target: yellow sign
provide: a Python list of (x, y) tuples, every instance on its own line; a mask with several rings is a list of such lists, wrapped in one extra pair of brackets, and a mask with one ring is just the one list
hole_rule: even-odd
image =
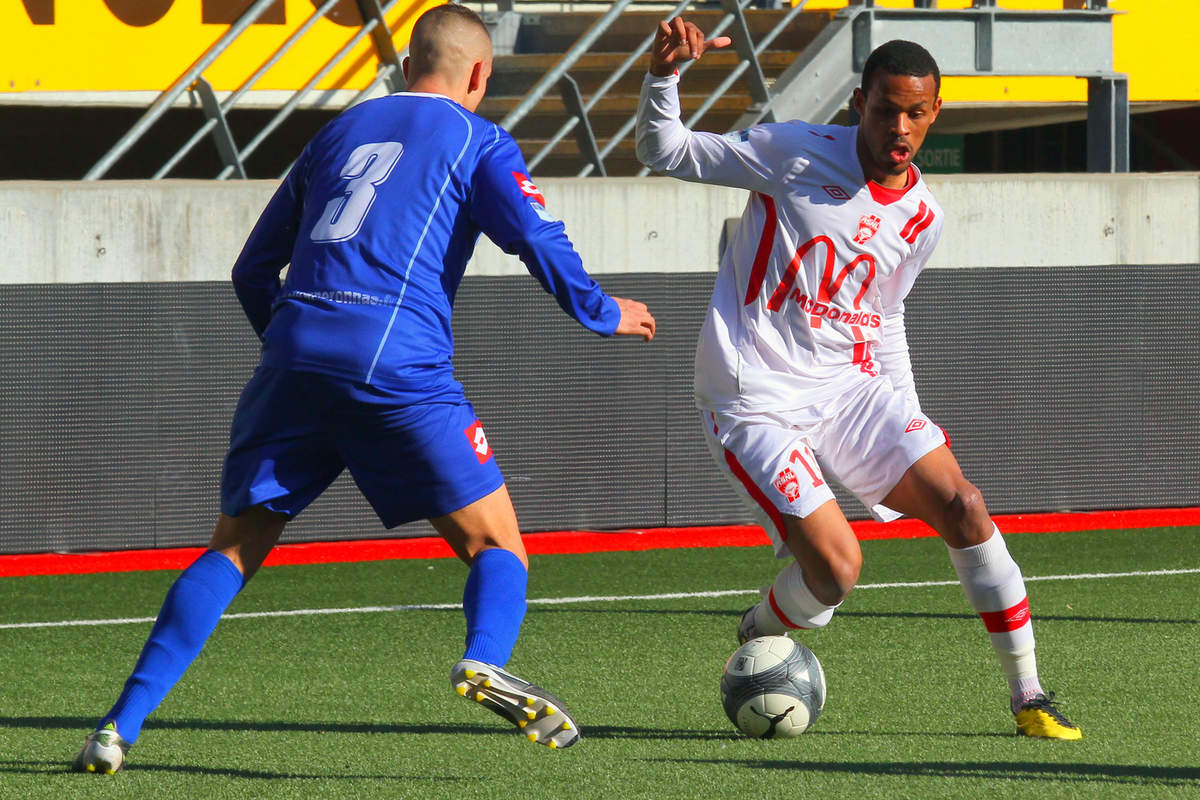
[[(0, 91), (90, 93), (151, 91), (160, 92), (178, 80), (251, 4), (251, 0), (3, 0), (0, 7)], [(312, 18), (322, 0), (278, 0), (203, 73), (217, 91), (236, 89), (298, 29)], [(341, 0), (326, 17), (316, 19), (308, 30), (253, 89), (295, 91), (307, 83), (362, 27), (356, 0)], [(362, 89), (373, 79), (378, 61), (369, 35), (339, 62), (317, 86), (321, 89)], [(405, 46), (416, 18), (439, 0), (398, 0), (392, 3), (381, 2), (390, 31), (398, 52)]]
[[(160, 92), (174, 83), (234, 22), (252, 0), (0, 0), (0, 93), (54, 92), (95, 95), (116, 92)], [(1128, 74), (1131, 101), (1200, 101), (1200, 72), (1190, 64), (1200, 26), (1200, 3), (1195, 0), (1110, 0), (1109, 6), (1120, 13), (1114, 19), (1114, 70)], [(204, 74), (217, 91), (236, 90), (289, 36), (309, 20), (322, 0), (278, 0)], [(360, 17), (356, 0), (340, 0), (327, 17), (318, 19), (296, 44), (253, 89), (294, 91), (305, 85), (358, 30)], [(1085, 102), (1087, 83), (1070, 77), (947, 77), (942, 94), (949, 102)], [(361, 89), (373, 79), (378, 61), (368, 36), (334, 67), (318, 85), (319, 89)], [(384, 14), (398, 51), (404, 48), (417, 15), (442, 0), (393, 0)], [(1000, 0), (1000, 10), (1076, 8), (1083, 0)], [(809, 0), (805, 10), (843, 8), (848, 0)], [(881, 7), (912, 8), (913, 0), (876, 0)], [(967, 8), (971, 0), (939, 0), (939, 8)]]
[[(1196, 0), (1109, 0), (1108, 8), (1119, 13), (1113, 19), (1114, 72), (1129, 74), (1129, 100), (1140, 102), (1200, 101), (1200, 72), (1194, 68), (1191, 59), (1197, 45), (1197, 33), (1200, 29), (1200, 3)], [(1087, 85), (1085, 81), (1067, 77), (947, 77), (943, 84), (942, 98), (949, 102), (1002, 103), (1007, 102), (1087, 102)], [(1082, 8), (1084, 0), (998, 0), (997, 10), (1055, 10)], [(848, 0), (808, 0), (805, 10), (846, 8)], [(972, 7), (972, 0), (937, 0), (938, 9), (962, 9)], [(876, 5), (885, 8), (914, 8), (913, 0), (876, 0)]]

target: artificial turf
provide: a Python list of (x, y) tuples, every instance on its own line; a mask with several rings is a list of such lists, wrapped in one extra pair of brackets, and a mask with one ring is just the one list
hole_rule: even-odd
[[(0, 630), (0, 798), (127, 797), (284, 798), (646, 798), (806, 797), (835, 798), (1200, 798), (1200, 707), (1194, 692), (1200, 669), (1200, 573), (1028, 580), (1042, 678), (1085, 734), (1080, 742), (1034, 741), (1015, 736), (1005, 686), (980, 622), (967, 605), (939, 541), (864, 541), (866, 561), (860, 584), (826, 629), (801, 636), (823, 662), (829, 686), (826, 710), (812, 731), (792, 740), (757, 741), (736, 734), (723, 715), (717, 691), (721, 667), (734, 648), (737, 618), (779, 567), (765, 547), (533, 556), (530, 589), (531, 605), (510, 670), (548, 687), (567, 701), (584, 731), (580, 745), (558, 753), (530, 744), (492, 715), (450, 691), (447, 671), (460, 654), (465, 625), (457, 608), (225, 619), (183, 681), (149, 720), (123, 771), (114, 776), (72, 775), (66, 765), (85, 733), (112, 702), (149, 630), (150, 622)], [(258, 575), (229, 609), (230, 613), (457, 603), (466, 568), (450, 559), (269, 568)], [(1028, 577), (1184, 570), (1200, 568), (1199, 528), (1009, 535), (1009, 546)], [(153, 617), (174, 572), (0, 578), (0, 623)], [(733, 594), (650, 599), (646, 595), (739, 591)], [(949, 585), (878, 587), (878, 583), (944, 582)]]

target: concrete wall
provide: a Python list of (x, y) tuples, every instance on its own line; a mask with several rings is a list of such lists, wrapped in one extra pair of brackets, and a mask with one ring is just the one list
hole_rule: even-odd
[[(245, 238), (274, 189), (274, 182), (155, 181), (103, 182), (0, 182), (0, 284), (225, 280)], [(931, 268), (1200, 263), (1200, 173), (1171, 174), (932, 176), (929, 181), (948, 215), (944, 234)], [(541, 183), (551, 211), (562, 219), (591, 273), (658, 272), (713, 270), (724, 220), (740, 215), (746, 192), (655, 178), (549, 179)], [(521, 264), (483, 240), (468, 275), (522, 274)]]

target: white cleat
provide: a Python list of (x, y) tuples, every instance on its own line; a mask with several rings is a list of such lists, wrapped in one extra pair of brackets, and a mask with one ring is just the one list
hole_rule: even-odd
[(580, 739), (579, 729), (570, 713), (559, 699), (542, 688), (527, 682), (496, 666), (473, 660), (466, 659), (455, 664), (450, 675), (451, 685), (459, 695), (471, 699), (516, 725), (528, 740), (555, 749), (570, 747)]
[(102, 728), (88, 734), (83, 745), (73, 759), (72, 770), (79, 772), (113, 774), (123, 767), (126, 754), (130, 746), (119, 734), (114, 723), (109, 721)]

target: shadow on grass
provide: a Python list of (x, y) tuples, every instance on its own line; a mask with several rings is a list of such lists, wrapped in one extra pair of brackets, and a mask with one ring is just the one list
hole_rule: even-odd
[[(530, 608), (530, 614), (652, 614), (662, 616), (724, 616), (739, 618), (746, 608), (728, 609), (630, 608), (567, 607), (552, 608), (535, 606)], [(1200, 625), (1200, 618), (1143, 618), (1040, 614), (1035, 611), (1033, 618), (1035, 623), (1044, 621), (1109, 624), (1116, 623), (1140, 625), (1155, 624), (1182, 625)], [(893, 611), (887, 612), (839, 610), (834, 618), (895, 619), (935, 619), (977, 621), (979, 616), (971, 612), (950, 613), (941, 612)]]
[[(418, 781), (428, 783), (441, 783), (473, 780), (465, 777), (406, 774), (387, 775), (383, 774), (341, 773), (332, 771), (325, 773), (308, 773), (281, 771), (272, 771), (141, 762), (136, 760), (130, 762), (122, 773), (155, 772), (265, 780), (339, 780)], [(52, 762), (0, 760), (0, 773), (36, 775), (74, 774), (66, 762)], [(79, 779), (96, 780), (96, 777), (81, 775)]]
[[(519, 731), (501, 721), (477, 723), (360, 723), (348, 722), (227, 720), (165, 718), (148, 721), (142, 730), (231, 731), (248, 731), (269, 733), (294, 732), (313, 734), (378, 734), (519, 735)], [(687, 740), (730, 740), (740, 738), (730, 730), (688, 730), (622, 726), (583, 726), (584, 738), (610, 739)], [(67, 729), (84, 733), (96, 724), (96, 717), (41, 716), (0, 717), (0, 728)]]
[(1175, 767), (1171, 766), (1053, 763), (986, 761), (942, 762), (888, 762), (775, 760), (675, 759), (644, 759), (648, 761), (683, 764), (737, 765), (756, 770), (768, 769), (866, 775), (966, 778), (990, 778), (994, 779), (1131, 783), (1165, 783), (1175, 785), (1188, 785), (1200, 779), (1200, 767)]
[[(143, 730), (183, 730), (282, 732), (369, 734), (493, 734), (498, 731), (509, 732), (503, 722), (452, 724), (435, 723), (421, 724), (302, 721), (230, 720), (161, 718), (145, 722)], [(28, 717), (0, 717), (0, 728), (70, 729), (80, 731), (81, 736), (96, 725), (97, 717), (32, 716)]]

